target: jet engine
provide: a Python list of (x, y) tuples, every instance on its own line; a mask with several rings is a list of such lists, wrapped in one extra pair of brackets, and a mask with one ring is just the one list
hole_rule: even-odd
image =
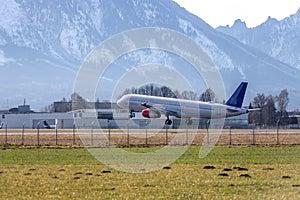
[(152, 109), (147, 108), (147, 109), (142, 110), (142, 116), (146, 118), (160, 118), (161, 116), (160, 112), (151, 110)]

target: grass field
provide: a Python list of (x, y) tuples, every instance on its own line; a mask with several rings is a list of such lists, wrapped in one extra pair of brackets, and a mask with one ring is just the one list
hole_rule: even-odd
[[(0, 199), (300, 199), (300, 145), (293, 146), (216, 146), (205, 159), (198, 159), (199, 146), (191, 146), (182, 157), (168, 167), (155, 172), (136, 174), (121, 172), (107, 167), (96, 160), (83, 148), (57, 147), (53, 148), (12, 146), (6, 148), (2, 147), (0, 154)], [(125, 150), (136, 152), (145, 152), (152, 151), (161, 147), (152, 147), (150, 148), (129, 148)]]

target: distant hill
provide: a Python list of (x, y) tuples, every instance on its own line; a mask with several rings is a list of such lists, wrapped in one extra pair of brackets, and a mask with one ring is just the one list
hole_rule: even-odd
[(295, 14), (294, 14), (280, 21), (273, 18), (269, 17), (266, 22), (254, 28), (247, 28), (245, 23), (240, 20), (236, 20), (232, 27), (226, 26), (221, 26), (216, 29), (221, 32), (222, 32), (231, 36), (237, 39), (244, 44), (255, 48), (267, 54), (272, 57), (277, 59), (284, 63), (288, 64), (298, 69), (300, 69), (300, 8)]
[[(150, 0), (97, 0), (75, 1), (45, 0), (37, 1), (23, 0), (25, 1), (7, 0), (0, 3), (0, 71), (1, 75), (0, 88), (1, 92), (0, 101), (0, 106), (17, 105), (25, 99), (35, 108), (40, 108), (56, 100), (69, 96), (72, 92), (73, 83), (80, 65), (91, 50), (109, 37), (120, 32), (134, 28), (149, 27), (163, 27), (172, 29), (180, 32), (195, 40), (207, 53), (212, 59), (220, 71), (229, 95), (242, 80), (249, 81), (249, 88), (246, 98), (246, 103), (250, 101), (257, 93), (278, 94), (280, 90), (287, 88), (290, 93), (291, 98), (290, 107), (295, 108), (300, 97), (300, 72), (295, 65), (291, 66), (291, 62), (282, 62), (273, 58), (273, 54), (268, 54), (268, 50), (262, 51), (247, 42), (241, 42), (233, 37), (217, 31), (211, 27), (201, 19), (191, 14), (171, 0), (154, 1)], [(165, 63), (165, 56), (149, 55), (147, 61)], [(141, 55), (137, 54), (138, 62), (146, 62)], [(105, 94), (100, 94), (100, 99), (105, 98)], [(292, 39), (287, 37), (283, 43)], [(294, 33), (293, 37), (299, 38), (299, 36)], [(201, 88), (202, 93), (208, 88)], [(271, 39), (277, 42), (277, 37)], [(265, 37), (267, 42), (269, 33)], [(299, 47), (299, 42), (294, 44)]]

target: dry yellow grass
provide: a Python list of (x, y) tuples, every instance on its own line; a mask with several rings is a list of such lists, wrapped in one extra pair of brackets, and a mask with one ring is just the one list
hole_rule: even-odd
[(166, 132), (166, 130), (147, 130), (147, 139), (146, 136), (146, 130), (142, 129), (129, 130), (129, 135), (127, 130), (101, 130), (97, 129), (91, 130), (75, 130), (75, 132), (71, 129), (58, 129), (56, 135), (56, 130), (40, 129), (39, 131), (34, 129), (16, 130), (0, 130), (0, 144), (33, 145), (94, 145), (96, 146), (102, 144), (127, 145), (129, 144), (134, 145), (161, 145), (172, 142), (172, 140), (177, 136), (182, 138), (177, 142), (181, 144), (189, 143), (188, 140), (194, 137), (192, 144), (201, 144), (211, 138), (215, 137), (218, 138), (217, 145), (239, 145), (262, 144), (300, 144), (300, 130), (294, 129), (280, 129), (278, 135), (276, 129), (262, 129), (252, 130), (248, 129), (238, 130), (231, 130), (227, 129), (221, 130), (209, 130), (209, 134), (205, 129), (198, 130), (194, 129), (188, 130), (183, 130), (171, 129)]
[[(134, 174), (117, 171), (97, 162), (83, 149), (38, 149), (24, 150), (18, 149), (1, 151), (1, 156), (8, 158), (0, 166), (0, 199), (299, 199), (300, 185), (300, 169), (299, 160), (296, 156), (299, 151), (299, 147), (263, 147), (257, 146), (245, 147), (228, 147), (220, 146), (215, 148), (213, 152), (204, 159), (197, 158), (199, 147), (192, 147), (175, 163), (171, 164), (168, 168), (148, 173)], [(205, 169), (208, 165), (211, 169)], [(145, 151), (151, 150), (146, 147)]]

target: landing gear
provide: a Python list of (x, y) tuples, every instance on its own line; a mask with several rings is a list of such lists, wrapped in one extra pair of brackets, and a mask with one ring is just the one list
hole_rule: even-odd
[(166, 115), (167, 119), (165, 121), (165, 125), (171, 125), (172, 124), (172, 120), (169, 119), (169, 115), (167, 113)]
[(129, 112), (129, 117), (130, 119), (134, 117), (135, 117), (135, 115), (131, 109)]
[(165, 121), (165, 125), (171, 125), (172, 123), (173, 122), (169, 119), (166, 119)]

